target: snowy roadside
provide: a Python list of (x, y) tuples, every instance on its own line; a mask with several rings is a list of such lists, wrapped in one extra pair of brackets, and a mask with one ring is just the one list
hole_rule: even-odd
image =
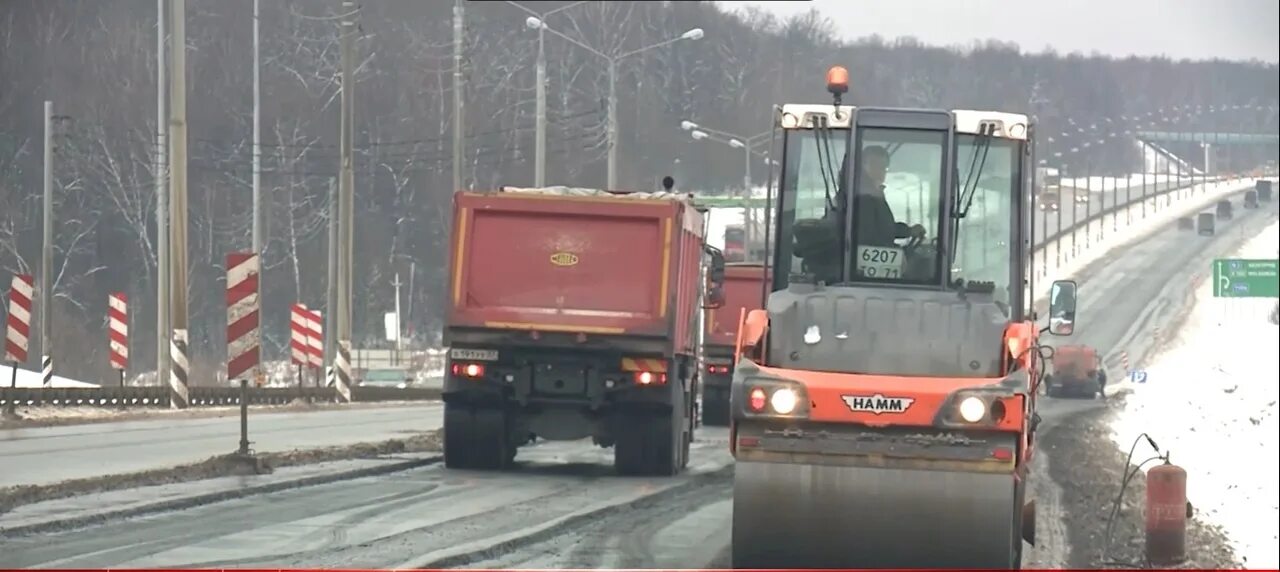
[[(1195, 291), (1194, 304), (1182, 328), (1163, 352), (1154, 356), (1146, 370), (1147, 383), (1135, 384), (1112, 421), (1113, 441), (1127, 450), (1137, 435), (1145, 431), (1171, 452), (1172, 460), (1188, 470), (1187, 492), (1199, 519), (1222, 528), (1243, 563), (1252, 568), (1274, 568), (1280, 565), (1280, 495), (1275, 486), (1280, 477), (1280, 427), (1275, 413), (1280, 390), (1274, 380), (1280, 378), (1280, 329), (1269, 319), (1277, 304), (1274, 299), (1214, 299), (1211, 280), (1204, 280)], [(1280, 225), (1272, 225), (1233, 254), (1233, 258), (1275, 259), (1280, 245)]]

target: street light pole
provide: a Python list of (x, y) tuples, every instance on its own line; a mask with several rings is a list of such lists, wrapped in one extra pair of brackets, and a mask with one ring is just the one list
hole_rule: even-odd
[(543, 32), (549, 32), (607, 61), (608, 67), (609, 92), (607, 118), (607, 132), (608, 168), (607, 185), (609, 189), (616, 189), (617, 181), (617, 103), (616, 94), (617, 72), (617, 62), (624, 58), (638, 54), (683, 40), (699, 40), (705, 35), (701, 28), (694, 28), (679, 36), (642, 48), (616, 55), (608, 55), (548, 26), (541, 17), (532, 16), (526, 19), (527, 27)]
[(53, 160), (52, 130), (53, 114), (51, 101), (44, 101), (44, 114), (43, 213), (43, 232), (39, 304), (41, 339), (43, 387), (51, 387), (52, 364), (51, 335), (50, 331), (53, 289), (52, 281), (53, 239), (53, 186), (52, 182)]
[(545, 37), (544, 29), (540, 27), (538, 31), (538, 48), (536, 68), (536, 122), (535, 145), (535, 187), (545, 187), (546, 135), (546, 69), (544, 41)]
[(539, 13), (510, 0), (507, 3), (535, 16), (539, 23), (536, 27), (538, 31), (538, 49), (536, 65), (535, 158), (535, 187), (545, 187), (546, 165), (546, 123), (547, 119), (546, 106), (546, 66), (544, 45), (545, 41), (545, 30), (541, 23), (548, 16), (586, 2), (584, 0), (565, 5), (545, 13)]
[(616, 88), (616, 59), (610, 58), (608, 62), (608, 77), (609, 87), (607, 119), (608, 123), (608, 134), (607, 145), (608, 149), (607, 170), (608, 176), (607, 189), (612, 190), (617, 190), (617, 176), (616, 169), (617, 157)]

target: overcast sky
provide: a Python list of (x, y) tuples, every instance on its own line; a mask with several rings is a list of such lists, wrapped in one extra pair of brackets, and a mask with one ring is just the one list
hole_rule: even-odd
[(732, 1), (722, 0), (717, 3), (729, 9), (752, 4), (784, 16), (814, 8), (832, 20), (847, 40), (877, 33), (886, 38), (913, 36), (928, 44), (950, 45), (991, 38), (1018, 43), (1024, 51), (1039, 51), (1049, 45), (1061, 52), (1101, 53), (1115, 56), (1142, 55), (1165, 55), (1175, 58), (1257, 59), (1272, 63), (1280, 62), (1280, 0), (818, 0)]

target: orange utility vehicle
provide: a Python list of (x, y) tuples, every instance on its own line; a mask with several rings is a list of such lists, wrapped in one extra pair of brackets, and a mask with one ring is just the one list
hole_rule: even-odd
[[(730, 447), (736, 459), (733, 496), (732, 555), (734, 568), (1019, 568), (1024, 540), (1034, 542), (1034, 504), (1026, 502), (1026, 485), (1037, 425), (1036, 392), (1046, 354), (1032, 312), (1031, 233), (1032, 127), (1026, 116), (1000, 112), (854, 107), (839, 103), (847, 88), (847, 72), (837, 66), (827, 76), (835, 105), (782, 105), (775, 117), (784, 134), (780, 189), (772, 208), (777, 219), (770, 292), (764, 309), (746, 312), (732, 384)], [(1075, 282), (1054, 282), (1051, 312), (1074, 306)], [(1052, 333), (1069, 334), (1075, 319), (1070, 314)]]
[(444, 455), (447, 468), (501, 469), (514, 459), (517, 448), (536, 436), (550, 440), (592, 439), (599, 445), (612, 448), (619, 473), (672, 475), (686, 467), (694, 426), (705, 293), (713, 305), (722, 294), (723, 256), (705, 245), (703, 217), (686, 196), (672, 193), (619, 193), (588, 189), (555, 187), (455, 194), (449, 309), (444, 334), (449, 349), (444, 388)]
[(1052, 373), (1046, 373), (1043, 383), (1047, 394), (1051, 397), (1078, 396), (1100, 398), (1105, 397), (1106, 373), (1097, 351), (1092, 347), (1081, 345), (1065, 345), (1056, 347), (1051, 359)]

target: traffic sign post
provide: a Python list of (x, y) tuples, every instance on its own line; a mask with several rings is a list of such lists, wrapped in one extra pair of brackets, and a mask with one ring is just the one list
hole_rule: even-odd
[(1214, 296), (1222, 298), (1280, 298), (1280, 260), (1252, 259), (1216, 259), (1213, 264), (1213, 274)]

